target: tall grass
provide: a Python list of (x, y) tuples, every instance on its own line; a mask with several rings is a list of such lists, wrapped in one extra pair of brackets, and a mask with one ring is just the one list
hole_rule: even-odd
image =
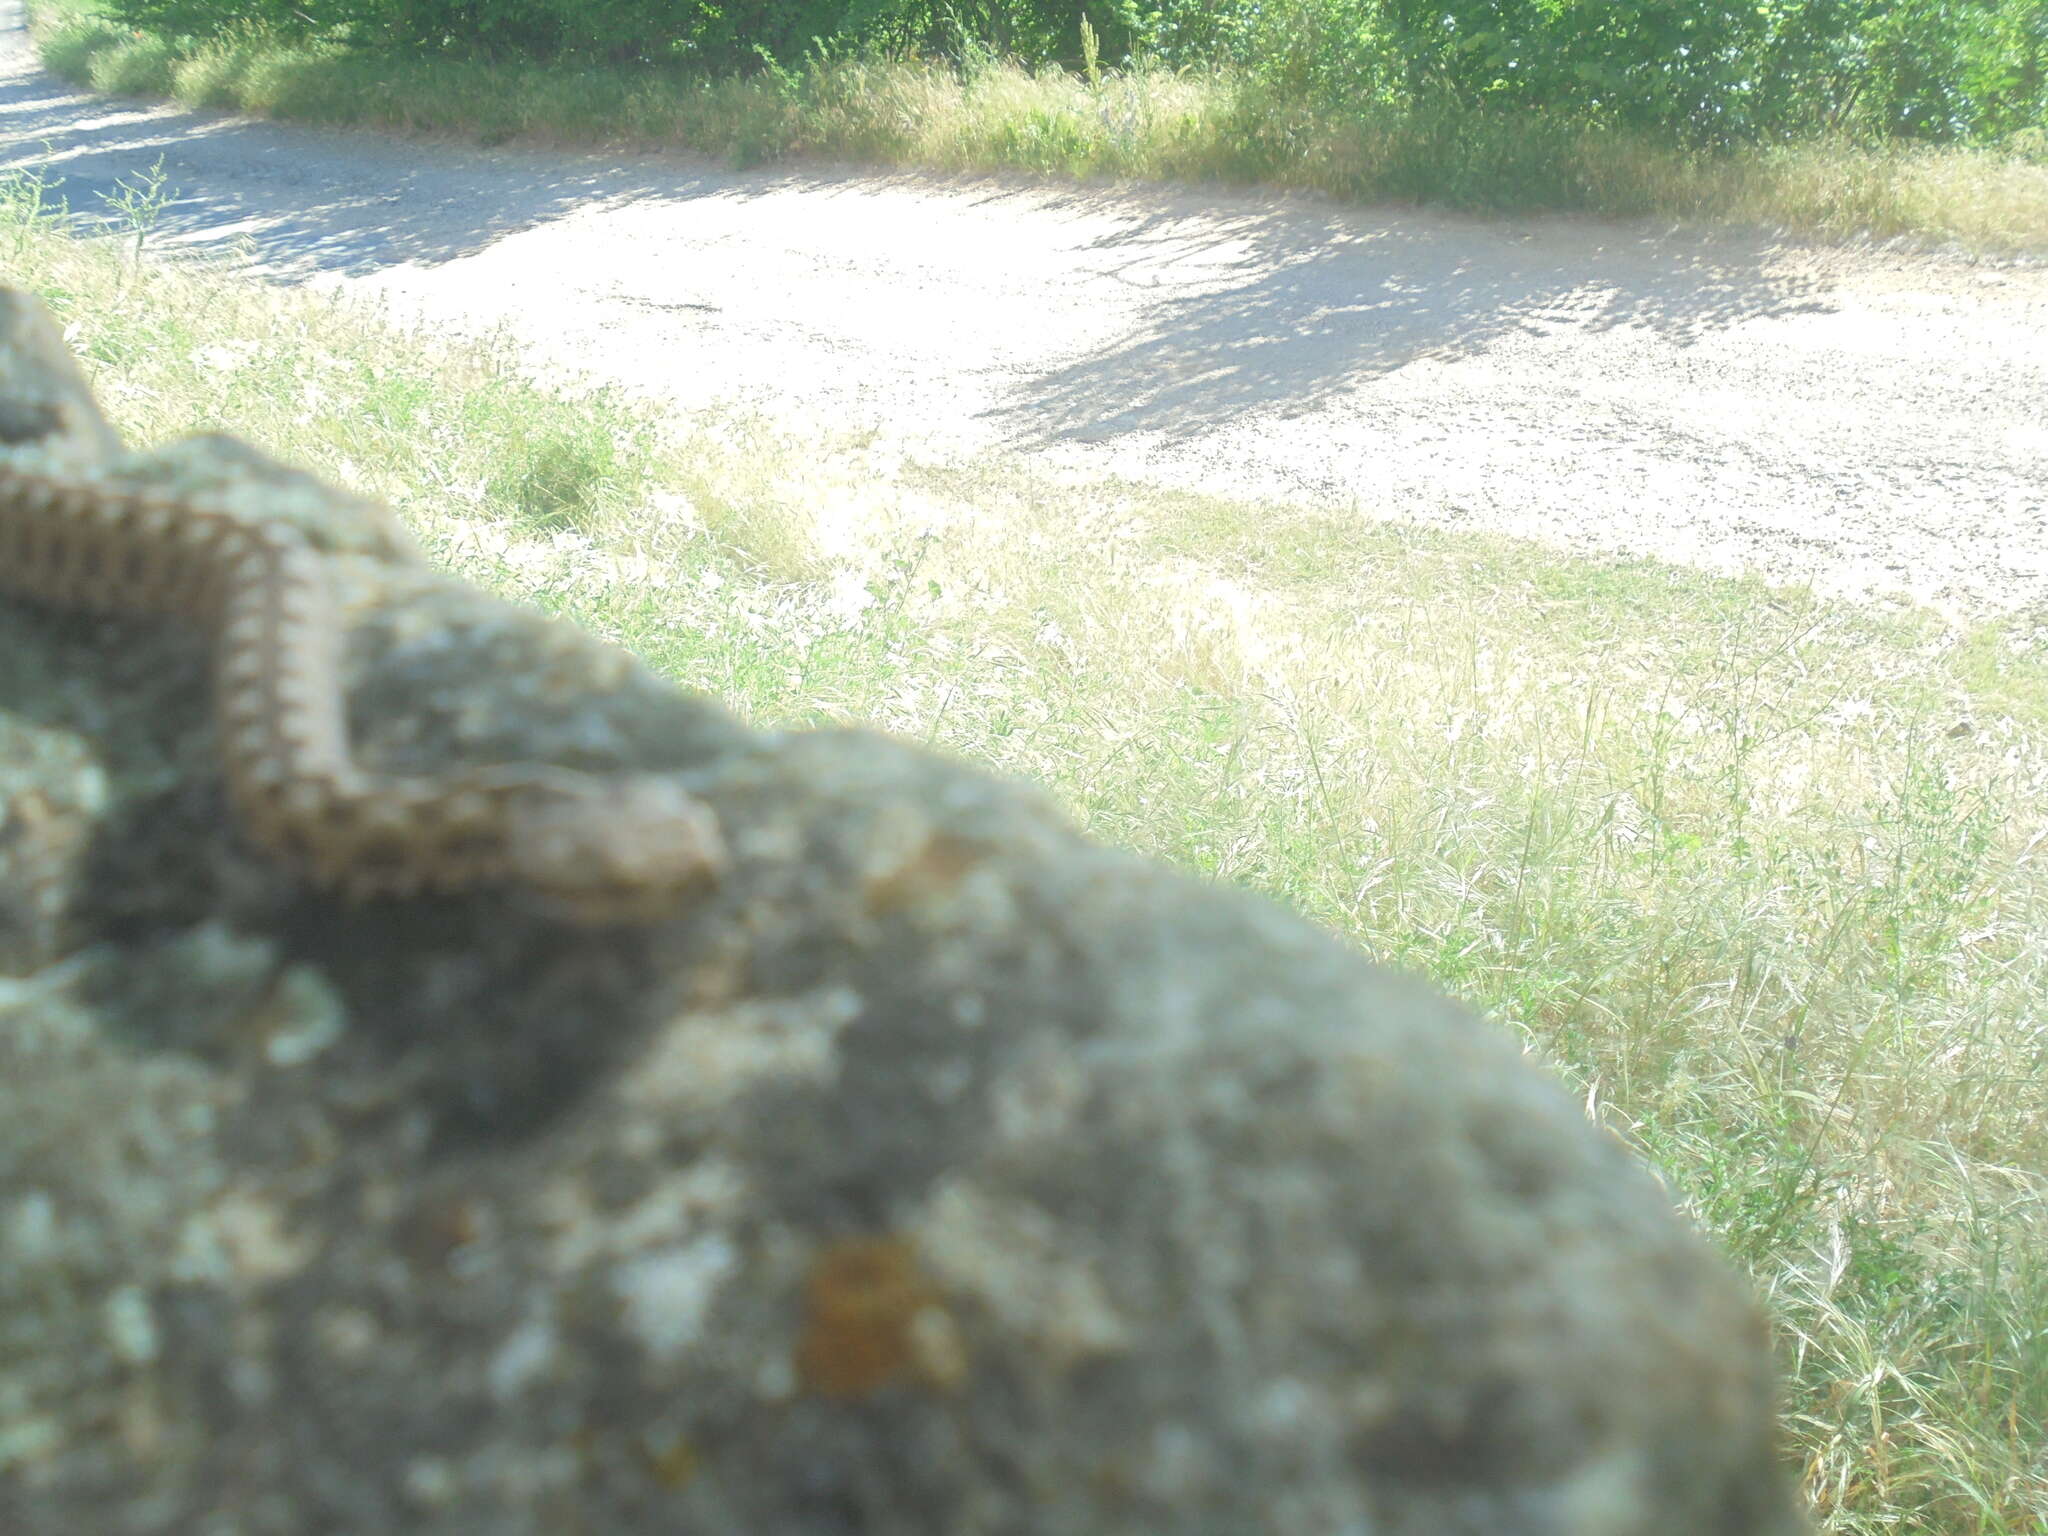
[(508, 142), (687, 147), (746, 166), (803, 154), (954, 171), (1018, 170), (1055, 176), (1253, 183), (1318, 191), (1348, 200), (1413, 202), (1484, 211), (1544, 209), (1766, 223), (1829, 236), (1910, 234), (1994, 250), (2048, 247), (2048, 144), (2017, 137), (2006, 150), (1860, 145), (1846, 141), (1700, 151), (1640, 130), (1586, 128), (1527, 110), (1314, 106), (1228, 68), (1176, 72), (1150, 66), (1084, 76), (988, 61), (966, 70), (935, 62), (829, 59), (737, 78), (687, 79), (652, 71), (361, 55), (241, 33), (177, 40), (120, 29), (92, 12), (89, 0), (37, 0), (38, 34), (51, 67), (94, 88), (291, 119)]
[(124, 428), (140, 440), (220, 426), (394, 503), (452, 569), (617, 637), (683, 685), (712, 691), (763, 725), (864, 720), (1046, 784), (1100, 837), (1284, 899), (1376, 956), (1426, 972), (1547, 1051), (1602, 1120), (1638, 1145), (1768, 1298), (1784, 1338), (1792, 1440), (1830, 1532), (2035, 1536), (2048, 1526), (2048, 639), (2040, 617), (1965, 628), (1665, 566), (1570, 559), (1529, 544), (1120, 485), (1055, 486), (996, 459), (965, 468), (916, 464), (857, 440), (822, 443), (744, 420), (658, 421), (602, 388), (566, 398), (520, 379), (504, 349), (402, 335), (341, 304), (128, 263), (112, 249), (59, 238), (19, 181), (0, 219), (9, 278), (50, 295)]

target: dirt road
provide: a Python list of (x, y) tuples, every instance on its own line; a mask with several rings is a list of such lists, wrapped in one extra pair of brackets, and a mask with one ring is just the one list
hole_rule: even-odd
[(81, 97), (36, 67), (15, 0), (0, 0), (0, 167), (50, 166), (76, 210), (161, 154), (175, 197), (160, 225), (164, 241), (247, 253), (267, 277), (379, 294), (436, 325), (508, 324), (545, 366), (574, 366), (694, 408), (731, 401), (791, 422), (872, 427), (932, 458), (1004, 448), (1071, 472), (1295, 498), (1438, 525), (1509, 530), (1580, 550), (1629, 552), (1811, 581), (1833, 592), (1910, 595), (1967, 614), (2048, 603), (2048, 264), (1803, 248), (1763, 237), (1568, 220), (1492, 222), (1209, 191), (1123, 190), (806, 169), (733, 173), (685, 158), (467, 149), (258, 123)]

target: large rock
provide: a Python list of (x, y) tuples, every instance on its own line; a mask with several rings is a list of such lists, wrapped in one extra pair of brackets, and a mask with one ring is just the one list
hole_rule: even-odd
[[(0, 597), (0, 1528), (20, 1536), (752, 1533), (1281, 1533), (1310, 1536), (1789, 1536), (1803, 1529), (1778, 1460), (1766, 1334), (1749, 1296), (1638, 1166), (1501, 1032), (1270, 905), (1087, 843), (1035, 792), (863, 731), (757, 735), (591, 639), (462, 586), (335, 555), (355, 625), (345, 666), (356, 755), (382, 771), (515, 759), (677, 773), (717, 811), (733, 866), (710, 893), (634, 927), (567, 927), (511, 890), (350, 907), (309, 888), (245, 840), (224, 803), (202, 637), (171, 622), (82, 617)], [(16, 301), (0, 321), (0, 450), (83, 464), (114, 451), (34, 311)], [(118, 480), (197, 496), (289, 478), (229, 444), (114, 462)]]

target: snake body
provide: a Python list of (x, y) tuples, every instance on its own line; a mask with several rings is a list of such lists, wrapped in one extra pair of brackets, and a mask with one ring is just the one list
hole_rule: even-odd
[[(341, 663), (344, 635), (324, 552), (292, 521), (240, 517), (191, 498), (0, 465), (0, 592), (86, 611), (185, 618), (212, 631), (218, 738), (231, 802), (253, 841), (321, 885), (358, 900), (504, 884), (530, 890), (571, 920), (606, 922), (657, 916), (720, 873), (726, 856), (711, 810), (666, 775), (589, 773), (540, 765), (457, 768), (430, 776), (365, 771), (350, 754)], [(389, 559), (417, 560), (400, 535), (378, 531), (373, 552)]]

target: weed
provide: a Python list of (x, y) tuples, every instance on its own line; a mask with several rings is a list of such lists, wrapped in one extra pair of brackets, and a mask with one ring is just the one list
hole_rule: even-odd
[(174, 194), (168, 183), (161, 153), (149, 168), (117, 178), (115, 192), (99, 194), (101, 201), (116, 214), (132, 235), (131, 260), (139, 268), (146, 237), (157, 225), (165, 208)]

